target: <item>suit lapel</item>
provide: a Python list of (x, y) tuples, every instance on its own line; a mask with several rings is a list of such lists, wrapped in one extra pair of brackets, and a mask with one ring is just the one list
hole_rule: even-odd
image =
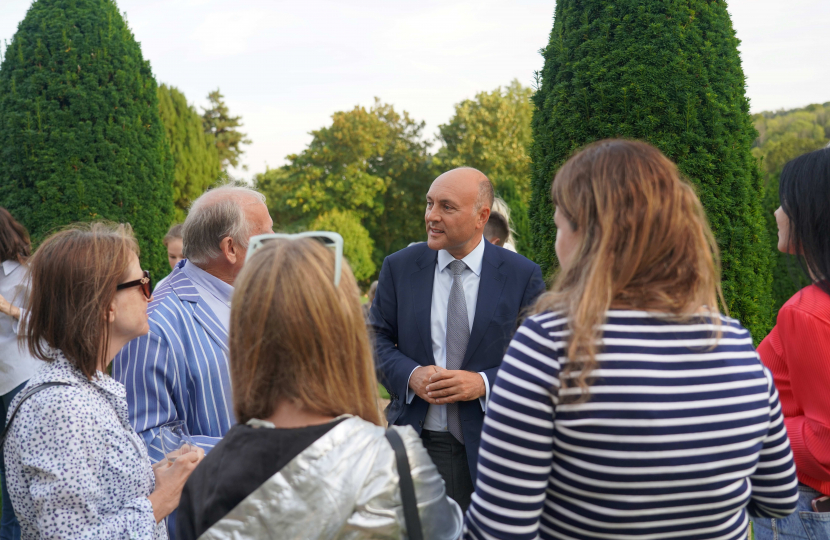
[(486, 241), (476, 306), (476, 311), (472, 328), (461, 370), (468, 364), (472, 356), (485, 334), (497, 307), (506, 281), (506, 275), (498, 269), (503, 261), (493, 246)]
[(437, 258), (437, 251), (427, 248), (416, 261), (419, 268), (410, 275), (416, 324), (424, 346), (427, 358), (432, 359), (431, 364), (434, 364), (431, 334), (431, 309), (434, 280), (435, 266)]
[(171, 287), (180, 300), (189, 302), (194, 304), (193, 309), (194, 318), (216, 344), (217, 343), (226, 353), (229, 352), (228, 341), (228, 331), (218, 321), (216, 316), (199, 294), (195, 286), (183, 271), (183, 264), (180, 263), (170, 278)]
[(228, 342), (229, 338), (227, 330), (221, 325), (213, 312), (204, 300), (200, 297), (194, 309), (194, 318), (203, 328), (213, 341), (220, 345), (225, 352), (229, 352)]

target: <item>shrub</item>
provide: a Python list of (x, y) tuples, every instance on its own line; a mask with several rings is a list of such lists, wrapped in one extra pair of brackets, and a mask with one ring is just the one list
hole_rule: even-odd
[(762, 211), (763, 185), (751, 147), (757, 134), (751, 122), (735, 35), (724, 0), (623, 0), (613, 3), (597, 0), (560, 0), (556, 5), (554, 23), (548, 46), (543, 51), (545, 62), (534, 101), (532, 160), (533, 178), (530, 214), (536, 259), (548, 274), (555, 265), (554, 244), (555, 236), (549, 190), (555, 172), (575, 150), (594, 140), (617, 137), (646, 140), (662, 150), (696, 186), (721, 249), (723, 286), (729, 313), (741, 320), (758, 341), (771, 328), (771, 255)]
[(77, 221), (105, 219), (132, 224), (141, 249), (142, 265), (160, 276), (167, 273), (166, 253), (161, 241), (173, 217), (172, 191), (173, 165), (158, 110), (157, 87), (148, 62), (143, 59), (139, 46), (112, 0), (38, 0), (32, 4), (7, 50), (0, 69), (0, 205), (7, 207), (29, 230), (36, 244), (55, 228)]
[(339, 233), (344, 239), (343, 257), (347, 259), (355, 277), (359, 281), (365, 281), (375, 274), (376, 266), (372, 259), (374, 244), (368, 232), (361, 224), (360, 218), (353, 212), (337, 210), (332, 210), (317, 217), (310, 226), (310, 230), (330, 231)]

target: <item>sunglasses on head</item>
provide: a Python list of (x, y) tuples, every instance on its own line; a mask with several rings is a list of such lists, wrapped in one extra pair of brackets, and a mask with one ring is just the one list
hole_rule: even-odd
[(118, 284), (116, 288), (117, 291), (133, 287), (139, 286), (145, 297), (149, 300), (152, 296), (152, 285), (150, 275), (148, 270), (143, 270), (143, 277), (137, 280)]
[(292, 234), (270, 233), (251, 237), (247, 250), (246, 261), (250, 259), (254, 252), (269, 241), (278, 239), (289, 240), (296, 240), (302, 238), (311, 238), (321, 242), (325, 246), (333, 249), (335, 254), (334, 285), (337, 289), (339, 285), (342, 266), (343, 250), (343, 239), (341, 235), (335, 232), (323, 231), (307, 231), (302, 233)]

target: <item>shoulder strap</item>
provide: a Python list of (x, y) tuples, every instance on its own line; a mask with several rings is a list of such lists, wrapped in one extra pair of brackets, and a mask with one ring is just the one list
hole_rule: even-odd
[(71, 383), (63, 382), (58, 382), (48, 382), (39, 384), (28, 389), (28, 390), (20, 400), (9, 418), (5, 428), (0, 436), (0, 449), (2, 449), (13, 421), (21, 406), (26, 400), (35, 394), (49, 387), (58, 386), (71, 386)]
[(414, 487), (409, 464), (404, 443), (400, 435), (391, 427), (386, 430), (386, 437), (395, 453), (397, 468), (400, 479), (400, 487), (407, 533), (408, 540), (423, 540), (423, 538)]

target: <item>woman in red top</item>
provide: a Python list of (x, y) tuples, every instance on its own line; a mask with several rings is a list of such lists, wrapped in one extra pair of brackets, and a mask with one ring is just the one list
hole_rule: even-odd
[(799, 511), (782, 520), (755, 519), (755, 540), (802, 538), (830, 538), (830, 512), (816, 513), (812, 506), (812, 500), (830, 494), (830, 280), (830, 149), (822, 149), (801, 156), (787, 163), (781, 173), (779, 191), (781, 206), (775, 212), (778, 229), (778, 250), (794, 255), (813, 283), (795, 294), (779, 311), (776, 325), (757, 349), (761, 359), (773, 374), (784, 416), (799, 480)]

